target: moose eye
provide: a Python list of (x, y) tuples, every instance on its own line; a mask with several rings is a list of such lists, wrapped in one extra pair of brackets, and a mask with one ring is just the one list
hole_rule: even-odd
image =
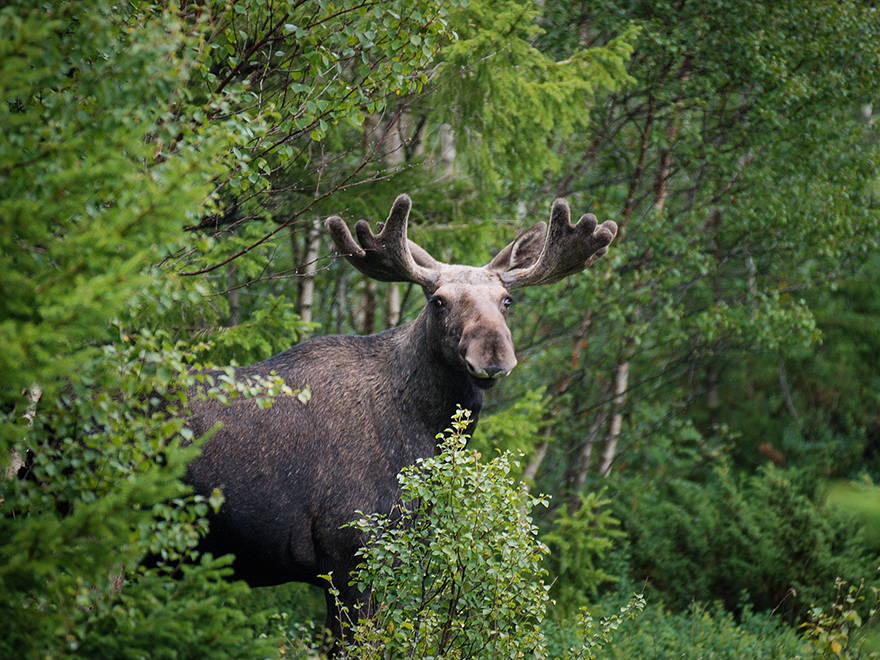
[(436, 296), (432, 296), (428, 299), (428, 303), (432, 305), (435, 309), (439, 309), (444, 308), (445, 304), (441, 297)]
[(507, 298), (506, 296), (502, 302), (502, 305), (505, 310), (509, 310), (513, 302), (514, 302), (512, 298), (508, 296)]

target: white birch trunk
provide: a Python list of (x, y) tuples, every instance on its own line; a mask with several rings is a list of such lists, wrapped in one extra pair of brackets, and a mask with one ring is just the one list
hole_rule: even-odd
[(299, 315), (305, 323), (311, 323), (313, 316), (313, 308), (316, 267), (320, 245), (320, 224), (317, 218), (312, 221), (312, 226), (309, 231), (307, 240), (308, 246), (306, 251), (299, 309)]
[(623, 361), (617, 365), (614, 378), (614, 398), (613, 402), (614, 412), (599, 469), (601, 475), (605, 477), (609, 476), (616, 450), (617, 442), (622, 429), (623, 409), (625, 404), (628, 384), (629, 361)]

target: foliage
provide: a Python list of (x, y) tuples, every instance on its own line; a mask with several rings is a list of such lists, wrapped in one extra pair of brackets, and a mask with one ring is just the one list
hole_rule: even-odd
[(321, 588), (303, 583), (290, 583), (269, 589), (252, 589), (247, 597), (242, 603), (242, 610), (248, 613), (263, 613), (268, 614), (261, 636), (276, 641), (278, 646), (278, 653), (285, 658), (307, 658), (320, 652), (325, 641), (325, 594)]
[(440, 45), (449, 37), (446, 5), (433, 0), (415, 3), (398, 0), (291, 2), (264, 2), (257, 0), (244, 3), (209, 2), (203, 7), (189, 9), (188, 21), (198, 21), (200, 12), (207, 12), (214, 26), (200, 64), (200, 74), (191, 87), (196, 98), (220, 96), (231, 84), (247, 89), (246, 102), (230, 109), (235, 113), (262, 117), (268, 126), (262, 134), (253, 134), (242, 150), (242, 158), (225, 185), (248, 196), (268, 190), (272, 181), (309, 156), (298, 140), (304, 136), (319, 143), (336, 124), (362, 125), (366, 114), (383, 113), (392, 98), (421, 90), (427, 82), (426, 66), (431, 63)]
[[(536, 47), (561, 58), (575, 44), (606, 45), (630, 25), (640, 28), (628, 72), (634, 81), (593, 107), (589, 126), (556, 146), (564, 165), (532, 195), (529, 211), (546, 208), (549, 196), (566, 196), (573, 206), (618, 222), (623, 228), (607, 257), (590, 276), (531, 293), (526, 318), (511, 324), (527, 328), (528, 349), (540, 354), (543, 360), (520, 385), (524, 391), (540, 383), (569, 382), (560, 404), (558, 437), (566, 439), (547, 452), (547, 481), (537, 487), (555, 492), (559, 476), (582, 469), (576, 464), (594, 422), (616, 414), (611, 388), (618, 364), (629, 368), (617, 457), (668, 421), (691, 422), (707, 437), (724, 424), (742, 435), (733, 452), (737, 465), (752, 469), (761, 461), (759, 448), (769, 440), (755, 420), (751, 387), (774, 396), (774, 412), (785, 414), (775, 369), (764, 379), (763, 364), (776, 365), (780, 355), (810, 355), (820, 335), (808, 292), (854, 271), (869, 258), (880, 238), (874, 183), (877, 173), (876, 125), (860, 108), (874, 100), (873, 79), (879, 57), (876, 8), (859, 3), (719, 3), (710, 11), (697, 4), (608, 2), (553, 2)], [(590, 340), (574, 363), (571, 338), (587, 326)], [(609, 437), (607, 424), (601, 427), (598, 444)], [(659, 422), (651, 411), (665, 409)]]
[[(24, 459), (22, 475), (2, 482), (3, 653), (89, 657), (132, 654), (245, 657), (264, 648), (249, 630), (291, 637), (294, 623), (241, 616), (237, 605), (260, 600), (222, 581), (223, 562), (197, 558), (174, 583), (160, 569), (132, 570), (148, 550), (173, 565), (190, 554), (214, 502), (189, 495), (175, 479), (192, 450), (177, 445), (194, 363), (254, 363), (317, 330), (370, 332), (398, 321), (375, 311), (399, 292), (405, 320), (421, 307), (418, 288), (367, 284), (318, 242), (317, 262), (307, 263), (310, 229), (331, 212), (381, 221), (397, 192), (415, 196), (411, 235), (439, 259), (483, 264), (523, 226), (544, 218), (552, 197), (566, 196), (575, 210), (617, 220), (622, 229), (609, 255), (589, 274), (523, 293), (510, 318), (522, 367), (490, 394), (474, 446), (481, 452), (509, 449), (529, 460), (530, 488), (553, 493), (560, 505), (525, 519), (529, 497), (507, 490), (505, 520), (535, 544), (534, 524), (553, 551), (547, 564), (561, 615), (630, 581), (648, 578), (663, 606), (649, 608), (638, 631), (604, 650), (616, 656), (767, 657), (846, 653), (849, 604), (812, 618), (815, 646), (799, 646), (787, 629), (762, 625), (746, 604), (806, 615), (832, 579), (869, 575), (877, 545), (847, 514), (861, 507), (831, 489), (826, 508), (817, 474), (841, 479), (878, 473), (877, 191), (876, 73), (880, 59), (878, 8), (860, 1), (647, 3), (600, 0), (545, 3), (370, 0), (363, 2), (213, 1), (180, 5), (140, 1), (119, 6), (96, 0), (43, 4), (19, 0), (0, 9), (0, 382), (0, 457)], [(401, 622), (416, 623), (386, 598), (361, 635), (375, 642), (402, 645)], [(294, 278), (312, 278), (320, 291), (311, 326), (299, 319)], [(262, 396), (278, 383), (233, 385), (228, 371), (214, 394)], [(620, 420), (610, 480), (596, 470)], [(519, 467), (503, 457), (485, 467), (496, 480), (517, 475)], [(525, 609), (525, 637), (540, 638), (538, 610)], [(461, 451), (455, 459), (471, 479), (484, 469)], [(630, 376), (621, 398), (613, 392), (622, 365)], [(617, 519), (628, 539), (612, 552)], [(740, 626), (726, 613), (693, 599), (737, 610)], [(455, 163), (444, 152), (444, 136), (455, 140)], [(124, 590), (114, 588), (120, 565), (127, 570)], [(440, 616), (428, 606), (421, 624)], [(386, 534), (405, 533), (386, 520)]]
[[(204, 291), (165, 282), (155, 265), (179, 245), (181, 227), (208, 210), (213, 178), (220, 172), (223, 152), (238, 143), (239, 120), (203, 125), (187, 112), (169, 113), (196, 66), (198, 33), (188, 33), (175, 13), (157, 11), (147, 16), (98, 0), (52, 4), (17, 2), (0, 8), (0, 119), (5, 127), (0, 142), (0, 369), (1, 473), (0, 488), (0, 656), (69, 658), (138, 657), (266, 657), (267, 643), (253, 634), (262, 617), (245, 615), (239, 608), (248, 587), (227, 582), (229, 559), (196, 558), (193, 548), (206, 529), (206, 516), (221, 498), (195, 496), (180, 481), (186, 463), (199, 451), (181, 419), (195, 384), (204, 382), (205, 396), (258, 396), (267, 401), (288, 389), (274, 379), (240, 384), (224, 371), (215, 380), (192, 373), (202, 367), (196, 355), (173, 341), (166, 330), (148, 331), (131, 323), (130, 306), (153, 309), (176, 307)], [(204, 352), (206, 345), (195, 342), (191, 351)], [(153, 566), (140, 565), (149, 553)]]
[(837, 658), (849, 660), (862, 657), (862, 648), (866, 640), (865, 633), (876, 615), (880, 598), (876, 587), (871, 587), (872, 599), (867, 604), (870, 608), (867, 614), (868, 620), (864, 621), (858, 609), (866, 600), (866, 589), (863, 580), (859, 585), (849, 584), (839, 578), (835, 581), (836, 597), (828, 613), (821, 607), (812, 607), (808, 619), (802, 626), (805, 638), (809, 640), (822, 658)]
[[(268, 399), (287, 388), (272, 379), (248, 385), (224, 375), (219, 379), (193, 375), (193, 356), (151, 333), (134, 338), (122, 333), (118, 341), (82, 365), (78, 375), (58, 398), (36, 400), (23, 440), (12, 448), (25, 464), (0, 483), (0, 539), (0, 587), (4, 594), (0, 610), (3, 632), (0, 643), (4, 657), (59, 657), (82, 658), (117, 657), (262, 657), (266, 644), (253, 636), (260, 619), (244, 615), (236, 605), (247, 591), (246, 585), (226, 583), (229, 559), (197, 558), (194, 548), (207, 529), (206, 514), (223, 501), (218, 492), (207, 498), (195, 495), (180, 481), (186, 462), (196, 456), (197, 446), (183, 447), (193, 437), (180, 418), (189, 400), (188, 389), (203, 381), (211, 396), (258, 395)], [(155, 567), (140, 566), (148, 554), (156, 558)]]
[(564, 613), (567, 609), (585, 605), (589, 598), (595, 599), (601, 586), (617, 582), (619, 577), (608, 572), (605, 565), (608, 554), (625, 534), (619, 528), (620, 522), (612, 516), (611, 502), (602, 492), (579, 495), (579, 507), (571, 513), (566, 506), (560, 507), (547, 533), (540, 538), (550, 547), (549, 571), (554, 578), (551, 594), (559, 605), (558, 609)]
[[(207, 121), (232, 115), (247, 124), (246, 144), (237, 146), (229, 160), (229, 175), (216, 181), (221, 209), (197, 225), (205, 239), (186, 255), (190, 273), (206, 274), (248, 255), (261, 258), (256, 273), (240, 272), (240, 284), (292, 276), (302, 264), (297, 242), (317, 217), (346, 212), (381, 219), (395, 195), (405, 188), (431, 217), (443, 213), (443, 225), (457, 219), (445, 211), (451, 199), (497, 211), (493, 192), (499, 184), (517, 189), (524, 180), (536, 180), (558, 162), (548, 140), (567, 135), (587, 121), (586, 111), (600, 90), (616, 88), (627, 78), (624, 67), (635, 32), (629, 31), (608, 47), (574, 50), (566, 63), (553, 61), (531, 44), (540, 29), (540, 15), (535, 6), (507, 3), (376, 0), (365, 2), (270, 2), (251, 0), (235, 3), (211, 2), (183, 12), (186, 22), (210, 21), (210, 27), (195, 76), (187, 87), (187, 99)], [(442, 148), (439, 132), (449, 124), (459, 145), (461, 176), (446, 177), (436, 165)], [(202, 110), (200, 104), (234, 88), (242, 100), (228, 102), (222, 114)]]
[(767, 614), (758, 614), (746, 609), (738, 620), (721, 606), (696, 603), (679, 613), (671, 613), (658, 602), (646, 608), (628, 630), (626, 635), (617, 637), (600, 657), (614, 659), (639, 657), (657, 660), (695, 660), (709, 657), (721, 660), (736, 660), (743, 658), (758, 660), (788, 660), (792, 658), (810, 658), (814, 656), (806, 650), (797, 632), (783, 623), (780, 618)]
[(565, 657), (574, 660), (595, 660), (599, 651), (612, 642), (612, 635), (625, 621), (637, 618), (644, 609), (647, 602), (641, 594), (637, 594), (616, 614), (603, 618), (600, 623), (601, 630), (594, 632), (596, 625), (586, 609), (582, 608), (579, 626), (578, 635), (582, 642), (571, 647)]
[[(880, 376), (876, 368), (880, 354), (880, 337), (877, 333), (878, 305), (876, 297), (878, 260), (873, 256), (851, 277), (809, 294), (807, 300), (816, 317), (817, 328), (822, 332), (822, 343), (752, 367), (748, 380), (754, 384), (739, 404), (748, 423), (768, 436), (779, 438), (773, 444), (791, 465), (824, 461), (830, 477), (853, 478), (866, 473), (876, 476), (878, 472), (877, 459), (880, 446), (880, 419), (877, 414)], [(745, 374), (737, 368), (731, 383), (743, 382)]]
[[(181, 17), (189, 25), (207, 24), (195, 73), (186, 86), (183, 106), (207, 125), (223, 125), (233, 121), (245, 124), (241, 143), (227, 153), (225, 174), (215, 181), (219, 208), (195, 227), (203, 239), (183, 256), (191, 274), (207, 274), (242, 256), (261, 257), (257, 271), (271, 276), (276, 270), (268, 257), (287, 247), (281, 239), (309, 225), (326, 197), (365, 180), (375, 180), (376, 150), (362, 152), (365, 117), (397, 112), (398, 101), (418, 92), (428, 83), (429, 67), (442, 43), (451, 38), (447, 4), (436, 0), (409, 2), (395, 0), (294, 2), (255, 0), (233, 3), (219, 0), (185, 7)], [(207, 104), (234, 93), (221, 110), (212, 110)], [(223, 239), (237, 237), (246, 241), (238, 246)], [(151, 3), (143, 2), (142, 12), (156, 11)], [(250, 254), (259, 248), (269, 248), (267, 253)]]
[[(6, 3), (0, 13), (0, 122), (4, 127), (0, 148), (0, 337), (1, 404), (25, 406), (22, 391), (36, 381), (52, 396), (55, 377), (72, 372), (93, 350), (94, 345), (108, 339), (108, 322), (122, 311), (129, 298), (150, 280), (142, 269), (160, 260), (188, 217), (191, 221), (210, 192), (221, 150), (236, 142), (235, 132), (215, 124), (193, 132), (188, 115), (170, 117), (166, 112), (195, 65), (192, 49), (195, 42), (171, 13), (159, 13), (143, 24), (106, 2), (56, 2), (50, 12), (39, 2)], [(156, 143), (174, 142), (175, 150), (156, 159)]]
[(642, 479), (623, 484), (615, 502), (615, 513), (619, 516), (629, 539), (633, 580), (646, 579), (663, 594), (667, 604), (680, 609), (690, 602), (721, 600), (734, 609), (744, 592), (759, 610), (779, 608), (791, 615), (803, 616), (812, 603), (821, 602), (826, 587), (836, 578), (851, 579), (871, 574), (877, 561), (877, 549), (866, 545), (853, 520), (815, 504), (817, 482), (809, 474), (794, 469), (784, 470), (767, 465), (751, 476), (738, 476), (723, 459), (713, 468), (700, 473), (655, 475), (654, 488), (646, 488)]
[[(838, 573), (848, 580), (864, 573), (873, 549), (859, 546), (866, 538), (821, 508), (816, 484), (805, 486), (798, 475), (809, 472), (843, 478), (876, 469), (874, 325), (876, 258), (880, 227), (876, 197), (878, 169), (875, 75), (880, 57), (880, 22), (871, 3), (762, 2), (678, 3), (637, 3), (609, 1), (547, 3), (535, 47), (559, 62), (574, 48), (605, 46), (632, 26), (639, 30), (627, 69), (631, 81), (591, 106), (589, 124), (552, 144), (561, 166), (523, 196), (527, 214), (540, 219), (554, 196), (565, 196), (574, 209), (617, 221), (622, 228), (607, 256), (591, 272), (550, 287), (526, 291), (510, 322), (525, 369), (496, 389), (488, 411), (505, 408), (540, 385), (548, 392), (544, 431), (551, 441), (526, 456), (540, 464), (533, 487), (560, 497), (607, 490), (637, 556), (633, 580), (648, 575), (676, 610), (696, 599), (721, 598), (732, 608), (745, 587), (758, 608), (773, 607), (795, 586), (801, 613)], [(543, 533), (555, 533), (554, 515), (535, 513)], [(769, 459), (805, 470), (788, 473), (760, 467)], [(599, 469), (610, 455), (611, 482)], [(778, 519), (762, 496), (779, 505)], [(717, 473), (721, 453), (729, 458)]]
[(213, 335), (215, 347), (211, 354), (212, 361), (222, 364), (252, 364), (276, 354), (298, 342), (306, 329), (298, 314), (294, 310), (294, 304), (290, 301), (270, 296), (253, 313), (248, 320), (232, 327), (219, 327)]
[[(866, 589), (842, 584), (837, 580), (838, 596), (830, 614), (824, 613), (821, 607), (814, 608), (809, 621), (799, 629), (789, 625), (775, 612), (756, 613), (748, 604), (736, 616), (717, 601), (710, 604), (696, 602), (679, 612), (670, 611), (658, 593), (628, 627), (625, 635), (617, 635), (598, 657), (611, 659), (641, 657), (660, 660), (712, 658), (727, 659), (753, 658), (763, 660), (817, 659), (822, 658), (869, 657), (864, 646), (860, 657), (858, 648), (870, 626), (852, 608), (859, 601), (864, 600)], [(574, 622), (567, 621), (552, 630), (550, 636), (553, 647), (565, 644), (575, 636), (577, 628)], [(834, 647), (828, 642), (839, 642)], [(600, 602), (595, 607), (606, 606)]]
[(354, 629), (355, 644), (346, 648), (344, 655), (352, 657), (433, 657), (450, 655), (463, 658), (514, 656), (531, 653), (541, 656), (544, 642), (540, 626), (549, 596), (541, 578), (545, 571), (539, 565), (548, 549), (537, 540), (537, 531), (528, 517), (532, 507), (545, 501), (527, 495), (507, 476), (511, 468), (506, 455), (482, 465), (474, 452), (465, 449), (470, 412), (461, 410), (453, 418), (452, 428), (439, 438), (441, 453), (436, 458), (424, 459), (401, 472), (402, 504), (392, 516), (376, 514), (360, 519), (354, 525), (368, 541), (361, 553), (364, 561), (352, 577), (361, 590), (371, 590), (370, 619), (362, 619)]
[[(399, 510), (390, 516), (375, 514), (352, 523), (369, 541), (361, 553), (365, 560), (353, 576), (360, 589), (370, 592), (369, 619), (361, 619), (354, 627), (354, 643), (345, 647), (345, 657), (432, 657), (451, 655), (455, 657), (546, 657), (545, 637), (541, 628), (549, 598), (540, 563), (549, 550), (540, 541), (528, 515), (535, 504), (547, 504), (544, 499), (531, 497), (508, 476), (511, 468), (507, 454), (481, 464), (479, 453), (465, 449), (470, 412), (459, 409), (453, 419), (452, 427), (438, 437), (441, 452), (436, 458), (424, 459), (401, 472), (402, 502)], [(616, 615), (602, 619), (600, 631), (594, 632), (593, 619), (584, 608), (580, 621), (582, 640), (571, 648), (566, 658), (596, 658), (596, 651), (611, 641), (611, 633), (644, 608), (644, 598), (637, 596)]]
[(442, 81), (437, 92), (428, 101), (453, 128), (457, 146), (463, 155), (463, 163), (484, 194), (492, 194), (499, 188), (517, 193), (524, 181), (538, 180), (560, 165), (552, 144), (585, 127), (589, 120), (586, 110), (593, 104), (598, 93), (617, 89), (630, 79), (626, 67), (638, 29), (628, 28), (607, 44), (589, 49), (575, 43), (556, 61), (534, 46), (537, 38), (543, 31), (542, 6), (530, 3), (473, 0), (450, 16), (458, 39), (441, 50), (438, 76)]
[[(469, 446), (484, 454), (498, 453), (500, 447), (515, 455), (527, 455), (532, 453), (537, 444), (545, 439), (541, 433), (546, 424), (545, 419), (547, 412), (547, 398), (543, 388), (527, 393), (503, 411), (481, 417), (479, 425), (479, 433), (474, 435)], [(518, 477), (522, 466), (515, 463), (511, 465), (512, 473)]]

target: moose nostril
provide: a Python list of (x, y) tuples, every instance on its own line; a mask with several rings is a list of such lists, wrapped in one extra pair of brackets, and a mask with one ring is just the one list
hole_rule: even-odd
[(485, 368), (485, 372), (488, 378), (495, 378), (501, 376), (507, 375), (506, 370), (500, 367), (492, 365)]

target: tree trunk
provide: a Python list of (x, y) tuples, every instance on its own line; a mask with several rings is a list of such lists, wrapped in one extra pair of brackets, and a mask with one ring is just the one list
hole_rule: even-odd
[[(523, 477), (524, 487), (528, 493), (529, 488), (528, 483), (534, 480), (549, 448), (549, 440), (545, 438), (536, 448), (534, 453), (523, 472)], [(548, 437), (553, 426), (547, 424), (542, 431), (542, 435)]]
[(396, 326), (400, 323), (401, 309), (400, 289), (396, 282), (388, 283), (386, 305), (386, 327), (391, 328)]
[[(723, 287), (719, 269), (720, 261), (720, 249), (719, 240), (722, 216), (719, 208), (713, 208), (710, 212), (703, 228), (712, 232), (711, 243), (716, 255), (716, 266), (712, 278), (713, 299), (716, 305), (723, 300)], [(718, 414), (720, 406), (720, 399), (718, 389), (718, 385), (720, 377), (719, 368), (717, 359), (712, 359), (707, 366), (707, 382), (706, 387), (707, 405), (710, 425), (714, 425), (719, 421)]]
[(404, 164), (406, 159), (404, 144), (404, 138), (402, 134), (401, 120), (398, 117), (397, 120), (387, 126), (385, 142), (384, 159), (387, 164), (392, 166), (396, 166)]
[[(36, 412), (37, 405), (42, 395), (42, 390), (37, 383), (33, 384), (28, 392), (28, 405), (25, 413), (23, 416), (27, 423), (28, 427), (32, 426)], [(6, 467), (4, 473), (5, 480), (10, 481), (16, 478), (17, 473), (26, 465), (21, 455), (15, 448), (9, 450), (10, 456), (10, 462)]]
[(622, 430), (623, 412), (626, 401), (629, 371), (630, 364), (628, 360), (623, 360), (616, 366), (613, 387), (614, 394), (613, 405), (614, 410), (599, 469), (600, 474), (604, 477), (608, 477), (615, 456), (618, 439)]
[(453, 176), (455, 171), (455, 165), (456, 151), (454, 141), (454, 135), (451, 127), (447, 123), (440, 126), (441, 163), (443, 167), (444, 176), (449, 177)]
[[(537, 474), (549, 448), (549, 439), (554, 425), (553, 420), (557, 412), (554, 408), (547, 416), (545, 425), (541, 430), (540, 435), (547, 438), (538, 445), (523, 473), (524, 481), (532, 481)], [(586, 345), (585, 340), (586, 333), (591, 323), (592, 317), (592, 311), (587, 311), (583, 317), (573, 340), (570, 364), (573, 372), (578, 366), (582, 352)], [(553, 397), (560, 397), (567, 391), (571, 378), (571, 372), (564, 372), (553, 388)]]
[[(614, 372), (614, 410), (605, 443), (605, 447), (599, 469), (600, 473), (607, 477), (614, 459), (622, 426), (630, 366), (629, 360), (624, 353), (619, 360)], [(672, 171), (672, 153), (680, 126), (680, 111), (684, 98), (683, 92), (673, 104), (673, 113), (666, 130), (666, 145), (660, 154), (655, 182), (652, 209), (659, 218), (663, 213), (668, 194), (668, 187)], [(626, 225), (632, 213), (635, 191), (642, 173), (656, 107), (653, 95), (649, 103), (649, 112), (642, 135), (640, 154), (624, 209), (622, 228)], [(682, 71), (690, 71), (690, 55), (686, 55)], [(686, 73), (680, 80), (685, 81), (690, 75)]]
[(313, 221), (307, 236), (307, 249), (303, 266), (304, 274), (302, 282), (299, 310), (299, 314), (304, 322), (311, 323), (313, 316), (314, 288), (315, 284), (316, 266), (320, 245), (320, 222), (316, 217)]
[(803, 430), (800, 418), (792, 398), (786, 372), (784, 358), (780, 355), (778, 359), (778, 379), (785, 404), (793, 419), (799, 429)]
[(344, 334), (345, 328), (346, 313), (348, 309), (347, 299), (347, 293), (348, 275), (344, 272), (338, 279), (335, 303), (336, 313), (336, 325), (335, 330), (336, 334)]
[(572, 516), (580, 507), (580, 493), (584, 486), (589, 468), (591, 464), (593, 448), (597, 441), (603, 426), (607, 423), (609, 416), (609, 411), (605, 409), (599, 412), (590, 428), (579, 453), (576, 459), (578, 468), (573, 472), (571, 481), (568, 485), (569, 507), (569, 512)]

